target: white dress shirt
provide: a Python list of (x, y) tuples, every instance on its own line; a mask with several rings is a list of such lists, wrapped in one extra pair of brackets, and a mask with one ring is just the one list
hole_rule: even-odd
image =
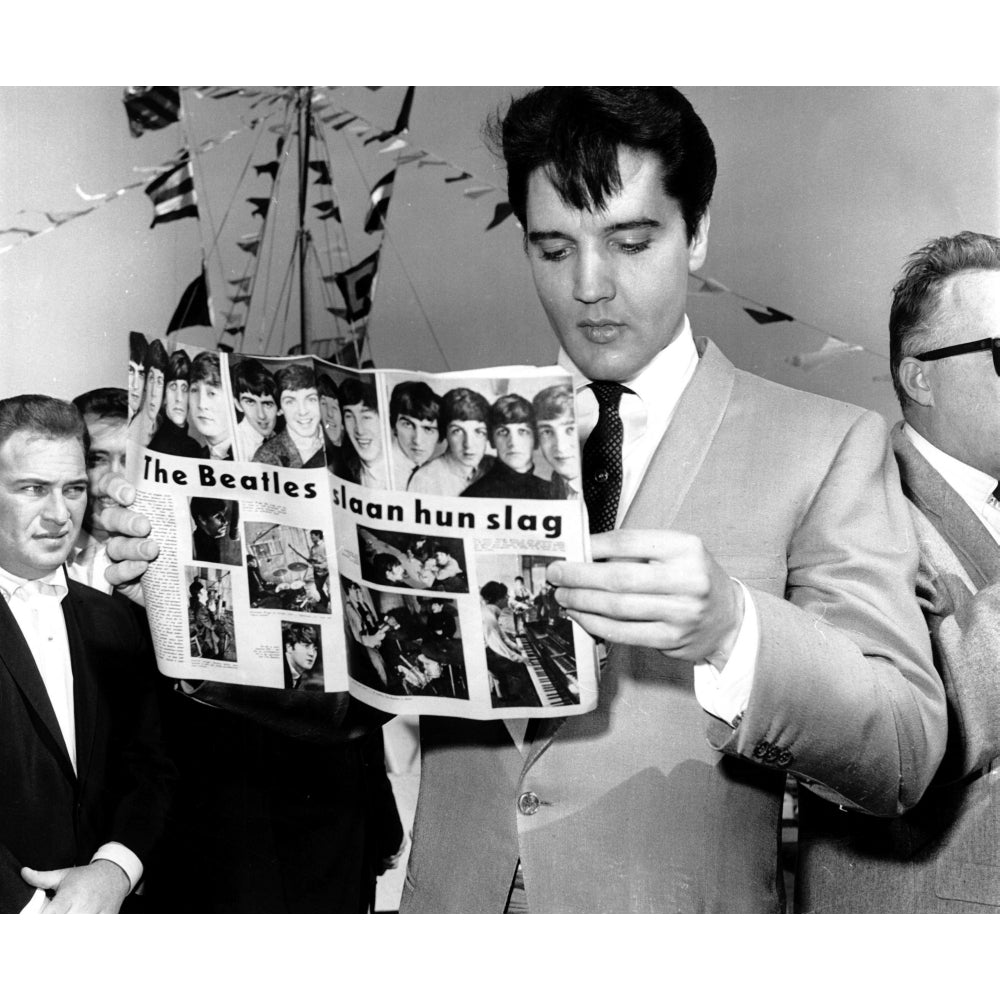
[(99, 542), (85, 530), (81, 530), (65, 565), (67, 575), (72, 579), (107, 594), (111, 594), (113, 589), (105, 577), (105, 570), (111, 563), (107, 553), (107, 541)]
[[(73, 676), (67, 630), (61, 604), (68, 591), (65, 571), (61, 567), (39, 580), (29, 581), (12, 575), (0, 567), (0, 591), (20, 629), (37, 667), (56, 717), (74, 772), (77, 768)], [(112, 861), (122, 868), (129, 880), (131, 892), (142, 876), (143, 865), (134, 852), (118, 842), (109, 842), (99, 847), (91, 861), (102, 859)], [(26, 913), (37, 912), (46, 900), (45, 890), (38, 889), (21, 912)]]
[(972, 510), (997, 543), (1000, 544), (1000, 505), (992, 494), (998, 484), (997, 480), (937, 448), (906, 422), (903, 431), (917, 450)]
[[(681, 397), (693, 377), (699, 358), (687, 316), (677, 337), (651, 360), (643, 370), (623, 385), (632, 391), (622, 394), (619, 409), (624, 428), (622, 485), (616, 524), (620, 525), (647, 471), (655, 451), (668, 428)], [(700, 705), (713, 715), (731, 724), (735, 723), (748, 704), (755, 669), (758, 644), (758, 625), (755, 607), (747, 589), (740, 583), (744, 598), (744, 615), (738, 636), (727, 662), (718, 666), (704, 660), (694, 666), (694, 689)], [(582, 374), (563, 349), (559, 351), (558, 363), (571, 373), (576, 394), (577, 424), (582, 448), (597, 422), (599, 409), (596, 397), (588, 387), (591, 380)]]

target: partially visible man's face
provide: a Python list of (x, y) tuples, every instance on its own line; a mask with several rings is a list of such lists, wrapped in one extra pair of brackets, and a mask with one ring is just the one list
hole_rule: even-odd
[(680, 205), (663, 191), (659, 158), (651, 153), (621, 149), (619, 157), (622, 190), (608, 198), (605, 209), (597, 214), (566, 205), (540, 168), (529, 177), (526, 213), (528, 254), (536, 290), (558, 341), (588, 379), (626, 381), (640, 372), (681, 330), (685, 312), (688, 274), (702, 266), (707, 248), (707, 215), (689, 246)]
[(273, 397), (269, 395), (260, 396), (245, 391), (238, 397), (237, 406), (253, 428), (266, 439), (273, 433), (277, 418), (277, 406)]
[(280, 407), (288, 428), (299, 437), (310, 439), (316, 435), (319, 427), (320, 419), (319, 397), (315, 387), (307, 388), (282, 391), (280, 395)]
[(188, 406), (189, 388), (187, 380), (172, 380), (165, 387), (165, 404), (164, 409), (168, 419), (177, 426), (183, 428), (188, 420)]
[(206, 381), (197, 381), (190, 384), (189, 407), (189, 415), (192, 426), (202, 435), (211, 446), (219, 445), (229, 437), (229, 426), (227, 418), (225, 398), (221, 388)]
[(421, 420), (412, 416), (400, 414), (397, 418), (394, 428), (394, 432), (400, 448), (409, 459), (416, 464), (423, 464), (431, 458), (439, 440), (438, 424), (436, 420)]
[(224, 509), (208, 515), (196, 514), (194, 518), (197, 526), (204, 534), (213, 539), (220, 539), (227, 534), (230, 520), (228, 510)]
[(344, 407), (343, 412), (345, 430), (362, 461), (370, 464), (376, 461), (381, 454), (382, 447), (378, 412), (360, 403)]
[(151, 422), (155, 420), (160, 409), (164, 393), (164, 373), (160, 368), (150, 367), (145, 382), (145, 409), (147, 419)]
[(397, 561), (387, 568), (385, 572), (386, 579), (390, 582), (394, 583), (400, 581), (404, 577), (405, 573), (404, 567)]
[[(1000, 479), (1000, 378), (996, 374), (990, 350), (922, 362), (933, 394), (933, 406), (917, 408), (917, 417), (926, 420), (926, 426), (916, 428), (940, 449), (992, 477)], [(1000, 271), (971, 271), (957, 274), (946, 282), (940, 293), (941, 332), (946, 334), (937, 346), (950, 346), (1000, 336)]]
[(499, 460), (516, 472), (526, 472), (531, 468), (534, 445), (534, 434), (530, 425), (523, 423), (502, 424), (494, 431), (493, 442)]
[(311, 670), (317, 659), (317, 648), (314, 643), (301, 641), (285, 647), (290, 663), (298, 670), (302, 672)]
[(439, 678), (442, 673), (442, 667), (440, 663), (421, 653), (417, 657), (424, 671), (424, 673), (430, 681)]
[(89, 498), (83, 526), (96, 538), (101, 541), (107, 538), (109, 529), (105, 522), (107, 510), (120, 506), (101, 487), (101, 481), (108, 472), (123, 476), (125, 472), (127, 437), (127, 421), (115, 418), (96, 418), (88, 415), (86, 422), (90, 440), (90, 445), (86, 459), (87, 473), (89, 485)]
[(571, 415), (537, 422), (538, 444), (543, 456), (556, 472), (568, 479), (572, 479), (579, 475), (578, 453), (579, 449), (575, 421)]
[(477, 420), (454, 420), (448, 423), (446, 431), (449, 452), (455, 461), (471, 469), (477, 468), (485, 453), (487, 442), (487, 427), (485, 422)]
[(81, 526), (86, 509), (88, 482), (82, 443), (75, 438), (46, 439), (27, 431), (16, 431), (0, 447), (0, 566), (13, 575), (31, 580), (43, 577), (66, 561)]
[(320, 394), (319, 399), (323, 426), (327, 436), (333, 444), (339, 444), (342, 436), (343, 424), (340, 406), (336, 398)]
[(139, 410), (141, 403), (144, 386), (144, 366), (140, 363), (130, 360), (128, 368), (128, 404), (130, 416)]

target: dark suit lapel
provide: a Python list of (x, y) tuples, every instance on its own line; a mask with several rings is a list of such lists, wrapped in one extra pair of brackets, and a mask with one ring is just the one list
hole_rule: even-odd
[(905, 433), (902, 421), (892, 429), (892, 443), (900, 471), (904, 492), (914, 505), (924, 513), (955, 554), (977, 588), (981, 588), (1000, 578), (1000, 547), (973, 511), (916, 449)]
[(87, 774), (90, 755), (93, 749), (97, 711), (96, 682), (79, 626), (79, 617), (86, 614), (86, 604), (79, 598), (74, 582), (69, 582), (69, 593), (62, 604), (67, 633), (74, 680), (74, 705), (77, 751), (77, 774), (82, 778)]
[(72, 781), (76, 779), (64, 739), (43, 681), (27, 643), (5, 600), (0, 599), (0, 634), (5, 638), (0, 648), (0, 667), (7, 671), (33, 713), (37, 717), (39, 737), (57, 759)]
[[(690, 382), (682, 394), (667, 430), (656, 449), (638, 490), (622, 522), (622, 527), (669, 527), (673, 522), (711, 447), (730, 401), (735, 380), (735, 368), (715, 345), (705, 338), (697, 338), (696, 344), (700, 358)], [(538, 719), (533, 738), (526, 745), (524, 771), (528, 770), (551, 743), (566, 717)]]

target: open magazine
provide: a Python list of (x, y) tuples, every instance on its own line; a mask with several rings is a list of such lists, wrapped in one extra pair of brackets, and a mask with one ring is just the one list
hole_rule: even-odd
[(598, 665), (595, 643), (560, 609), (544, 576), (551, 561), (589, 557), (571, 378), (562, 368), (513, 367), (443, 374), (344, 368), (307, 355), (273, 359), (152, 342), (146, 350), (142, 376), (130, 371), (129, 477), (137, 487), (136, 509), (149, 516), (162, 553), (142, 578), (148, 616), (160, 672), (173, 678), (302, 691), (344, 692), (386, 713), (447, 715), (474, 718), (562, 716), (587, 712), (596, 705)]

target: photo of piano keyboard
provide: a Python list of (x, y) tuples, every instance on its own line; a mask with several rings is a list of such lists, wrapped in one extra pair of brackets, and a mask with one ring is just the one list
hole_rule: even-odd
[(571, 705), (579, 703), (579, 691), (577, 682), (571, 630), (551, 626), (541, 621), (525, 622), (525, 633), (516, 636), (517, 644), (528, 660), (529, 672), (542, 704), (546, 706)]

